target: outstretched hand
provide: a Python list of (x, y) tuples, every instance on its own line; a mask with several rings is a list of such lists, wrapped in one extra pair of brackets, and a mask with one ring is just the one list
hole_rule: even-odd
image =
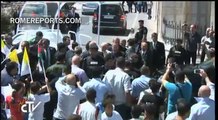
[(200, 73), (199, 73), (202, 78), (206, 78), (207, 77), (207, 73), (202, 69), (200, 69)]

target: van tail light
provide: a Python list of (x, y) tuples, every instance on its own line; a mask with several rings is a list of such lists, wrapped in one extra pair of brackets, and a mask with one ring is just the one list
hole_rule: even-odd
[(97, 20), (98, 16), (98, 14), (94, 13), (93, 18), (95, 20)]
[(121, 15), (120, 20), (123, 21), (124, 21), (126, 17), (124, 16), (126, 15)]

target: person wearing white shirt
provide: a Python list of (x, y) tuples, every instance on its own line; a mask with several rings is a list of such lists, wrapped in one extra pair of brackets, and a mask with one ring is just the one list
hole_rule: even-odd
[(88, 90), (86, 94), (86, 97), (87, 101), (77, 106), (77, 108), (76, 108), (74, 113), (80, 115), (82, 118), (82, 120), (98, 120), (98, 118), (100, 119), (100, 115), (99, 117), (96, 118), (95, 117), (96, 109), (95, 104), (96, 92), (95, 90), (91, 88), (91, 89)]
[(202, 47), (201, 56), (201, 63), (204, 62), (206, 51), (205, 41), (206, 42), (210, 42), (211, 41), (210, 38), (209, 33), (211, 29), (212, 28), (207, 28), (206, 33), (206, 35), (202, 37), (201, 42), (201, 49)]
[(110, 92), (111, 90), (109, 85), (104, 83), (103, 81), (102, 83), (101, 76), (101, 75), (103, 71), (97, 69), (93, 69), (92, 77), (93, 77), (90, 81), (86, 82), (83, 86), (83, 88), (87, 91), (91, 88), (95, 89), (96, 93), (97, 91), (96, 98), (95, 102), (97, 103), (101, 103), (103, 100), (104, 96)]
[(78, 77), (80, 81), (81, 86), (90, 79), (88, 77), (87, 75), (83, 69), (79, 68), (79, 67), (81, 60), (80, 56), (76, 55), (75, 54), (72, 58), (71, 72), (78, 76)]
[(68, 118), (72, 113), (73, 115), (74, 109), (75, 111), (76, 106), (80, 104), (80, 100), (86, 99), (85, 98), (85, 90), (78, 85), (80, 84), (76, 81), (76, 77), (75, 74), (71, 73), (66, 76), (59, 78), (57, 82), (55, 84), (55, 88), (57, 89), (58, 95), (58, 99), (57, 108), (53, 115), (54, 119), (55, 120), (63, 119), (63, 120)]
[(118, 57), (116, 60), (116, 68), (114, 70), (110, 70), (107, 72), (106, 73), (103, 79), (103, 81), (111, 87), (112, 93), (113, 94), (115, 95), (115, 110), (117, 110), (124, 120), (125, 119), (129, 119), (131, 118), (131, 114), (126, 114), (131, 111), (131, 108), (126, 105), (126, 104), (130, 103), (131, 97), (130, 93), (131, 89), (130, 79), (131, 79), (129, 75), (123, 71), (123, 69), (125, 65), (125, 59), (122, 57)]
[(189, 117), (190, 120), (215, 120), (215, 101), (210, 99), (209, 97), (210, 95), (210, 89), (207, 85), (203, 85), (199, 88), (198, 95), (201, 98), (198, 98), (198, 103), (194, 104), (191, 108), (191, 111)]
[[(212, 78), (211, 77), (209, 78), (210, 77), (206, 74), (209, 73), (210, 74), (214, 72), (212, 72), (214, 69), (213, 68), (209, 68), (207, 72), (206, 72), (202, 69), (200, 69), (200, 76), (205, 80), (206, 84), (210, 89), (210, 94), (209, 98), (215, 101), (215, 85), (211, 80)], [(211, 73), (209, 72), (211, 71)]]
[[(50, 101), (50, 94), (52, 90), (50, 86), (47, 78), (45, 79), (46, 85), (41, 88), (41, 86), (39, 82), (38, 81), (34, 82), (33, 81), (30, 85), (31, 93), (28, 100), (34, 102), (34, 106), (37, 106), (36, 109), (28, 114), (28, 120), (43, 120), (44, 106), (45, 103)], [(38, 94), (45, 88), (47, 88), (48, 93), (42, 94)]]
[(148, 19), (151, 19), (153, 17), (151, 15), (153, 3), (152, 1), (148, 1), (147, 3), (148, 13), (147, 11), (148, 15)]
[(109, 99), (105, 101), (104, 101), (103, 105), (105, 110), (105, 112), (103, 112), (101, 116), (101, 120), (123, 120), (121, 116), (117, 111), (113, 110), (113, 105), (111, 100)]

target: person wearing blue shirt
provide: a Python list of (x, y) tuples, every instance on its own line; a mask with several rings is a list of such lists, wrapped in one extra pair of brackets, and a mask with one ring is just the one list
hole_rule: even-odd
[(132, 96), (137, 99), (138, 99), (139, 96), (142, 91), (149, 88), (149, 82), (151, 78), (148, 77), (148, 76), (150, 73), (149, 68), (146, 66), (142, 66), (140, 70), (141, 74), (141, 76), (133, 80), (132, 83), (131, 88), (132, 86)]
[(101, 76), (101, 75), (103, 71), (102, 71), (98, 69), (93, 69), (92, 72), (92, 79), (89, 80), (91, 81), (86, 82), (83, 86), (83, 88), (87, 91), (91, 88), (93, 88), (96, 92), (96, 98), (95, 102), (97, 103), (101, 103), (103, 100), (104, 96), (110, 92), (111, 91), (110, 86), (109, 86), (102, 81)]
[(191, 82), (187, 79), (186, 80), (185, 75), (183, 71), (178, 68), (177, 69), (175, 73), (175, 83), (169, 82), (169, 73), (172, 72), (173, 68), (171, 63), (170, 62), (167, 66), (167, 69), (162, 78), (162, 84), (166, 89), (167, 90), (169, 95), (168, 96), (167, 115), (171, 113), (176, 111), (176, 107), (175, 106), (177, 99), (182, 98), (183, 98), (188, 102), (192, 101), (191, 100), (192, 92), (192, 86)]
[(189, 116), (189, 120), (215, 120), (215, 101), (209, 98), (210, 94), (211, 96), (211, 91), (209, 87), (210, 86), (204, 85), (202, 85), (199, 89), (198, 94), (199, 98), (197, 98), (198, 103), (195, 104), (191, 107), (191, 111)]

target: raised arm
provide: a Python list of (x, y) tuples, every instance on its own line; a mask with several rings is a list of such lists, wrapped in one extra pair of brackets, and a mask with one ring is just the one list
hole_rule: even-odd
[(52, 91), (52, 89), (50, 85), (47, 77), (45, 79), (46, 86), (48, 93), (51, 93)]
[(208, 85), (213, 84), (209, 78), (206, 72), (202, 69), (200, 71), (200, 75), (204, 80), (205, 78), (206, 85)]
[(170, 62), (168, 65), (167, 63), (167, 67), (166, 71), (163, 76), (161, 80), (163, 86), (167, 81), (168, 83), (169, 75), (169, 74), (172, 70), (172, 64)]

